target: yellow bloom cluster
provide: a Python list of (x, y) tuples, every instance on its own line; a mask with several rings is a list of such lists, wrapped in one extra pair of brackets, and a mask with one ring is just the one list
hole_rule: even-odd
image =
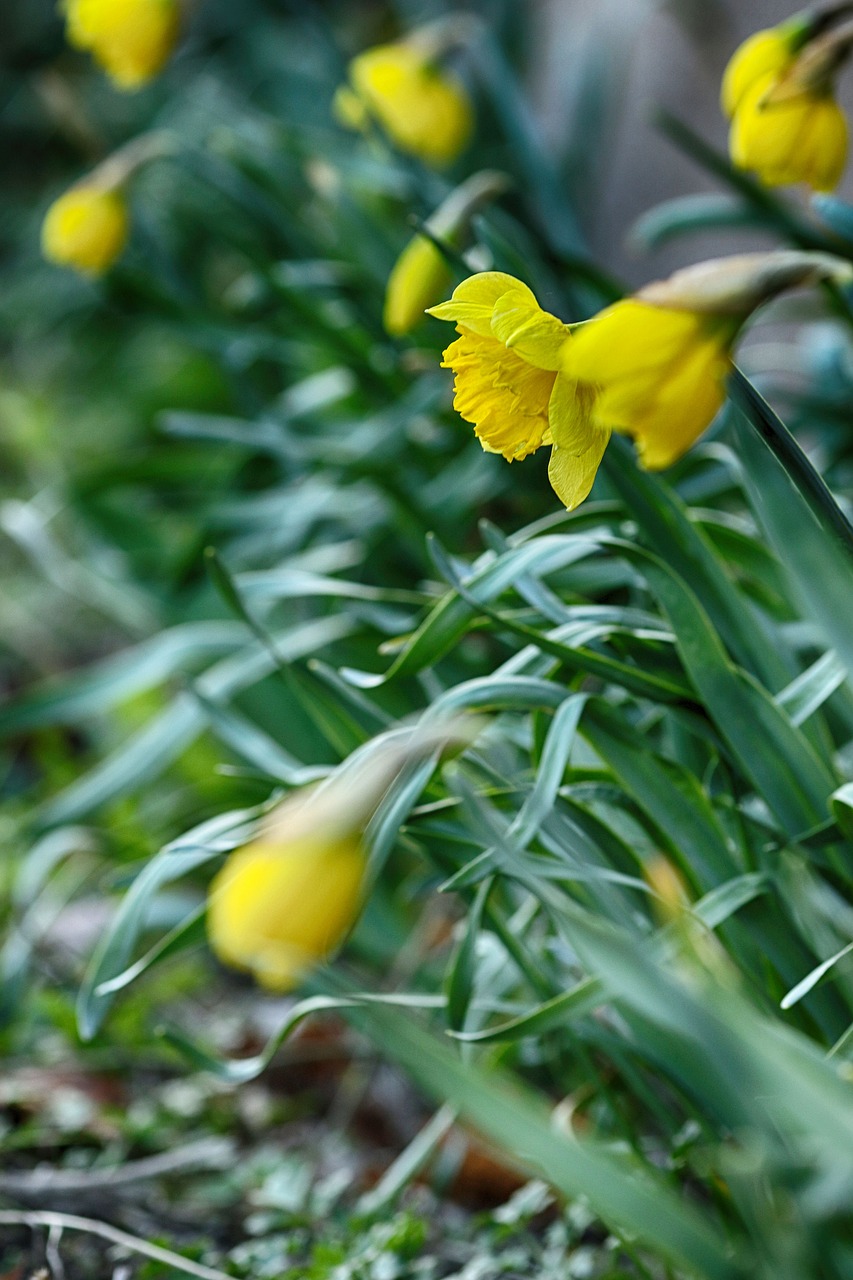
[(333, 105), (338, 119), (348, 127), (365, 132), (373, 122), (378, 123), (401, 150), (417, 156), (430, 165), (440, 167), (452, 163), (464, 149), (472, 132), (473, 116), (471, 103), (462, 85), (436, 65), (433, 52), (414, 38), (374, 47), (357, 56), (349, 65), (349, 83), (338, 88)]
[(180, 12), (178, 0), (64, 0), (68, 39), (75, 47), (91, 53), (118, 87), (125, 90), (137, 89), (158, 74), (169, 58), (178, 39), (180, 27)]
[(848, 136), (846, 119), (833, 94), (833, 77), (840, 60), (839, 46), (830, 33), (811, 40), (808, 19), (796, 19), (753, 35), (736, 51), (727, 67), (722, 84), (722, 108), (731, 121), (730, 152), (734, 165), (754, 172), (770, 186), (804, 183), (818, 191), (832, 190), (841, 178), (847, 158)]

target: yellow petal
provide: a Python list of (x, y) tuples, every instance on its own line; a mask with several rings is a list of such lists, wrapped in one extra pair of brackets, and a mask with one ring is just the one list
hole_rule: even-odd
[(552, 449), (548, 470), (549, 480), (554, 490), (567, 509), (574, 510), (589, 494), (611, 434), (610, 430), (597, 424), (592, 424), (587, 448), (579, 453), (568, 452), (555, 443)]
[(444, 353), (443, 366), (454, 370), (454, 406), (461, 416), (474, 425), (475, 433), (486, 451), (502, 454), (508, 461), (522, 458), (550, 440), (549, 402), (557, 375), (529, 364), (494, 338), (466, 330)]
[(781, 26), (757, 32), (740, 45), (730, 60), (724, 73), (721, 90), (721, 102), (724, 113), (731, 119), (746, 94), (756, 82), (770, 75), (779, 76), (790, 66), (795, 57), (795, 47), (790, 35)]
[(725, 399), (725, 382), (731, 363), (716, 341), (706, 341), (687, 352), (659, 383), (656, 393), (639, 406), (631, 419), (618, 422), (611, 414), (606, 390), (598, 401), (598, 410), (602, 418), (613, 422), (614, 427), (625, 431), (634, 437), (641, 463), (652, 471), (670, 466), (690, 448), (714, 420)]
[(525, 286), (523, 290), (510, 289), (495, 301), (490, 327), (496, 338), (528, 362), (543, 370), (557, 371), (561, 368), (562, 349), (570, 333), (569, 327), (557, 318), (541, 309), (532, 293)]
[(339, 946), (360, 911), (366, 861), (361, 844), (354, 838), (341, 838), (325, 844), (305, 839), (281, 846), (268, 840), (259, 840), (232, 853), (210, 888), (207, 925), (211, 945), (222, 962), (253, 973), (263, 984), (278, 990), (290, 990), (310, 967), (328, 958)]
[(430, 309), (428, 313), (440, 319), (451, 321), (484, 337), (493, 338), (492, 318), (497, 304), (504, 295), (511, 293), (517, 297), (520, 303), (539, 310), (535, 297), (530, 289), (514, 277), (502, 272), (481, 272), (469, 277), (458, 285), (449, 300)]

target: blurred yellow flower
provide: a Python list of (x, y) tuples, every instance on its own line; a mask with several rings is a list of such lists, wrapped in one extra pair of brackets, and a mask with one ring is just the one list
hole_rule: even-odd
[(472, 276), (456, 288), (450, 301), (431, 309), (430, 314), (455, 323), (460, 337), (445, 350), (443, 366), (454, 370), (455, 409), (473, 426), (483, 448), (513, 461), (525, 457), (543, 445), (552, 445), (548, 476), (558, 496), (568, 509), (573, 509), (588, 495), (610, 436), (610, 427), (590, 416), (590, 396), (565, 376), (564, 348), (570, 341), (570, 327), (540, 308), (531, 290), (517, 279), (499, 272), (487, 272)]
[(224, 963), (252, 973), (264, 986), (281, 991), (293, 989), (310, 970), (330, 958), (342, 944), (361, 911), (367, 890), (368, 862), (365, 829), (390, 785), (406, 766), (431, 754), (468, 745), (481, 727), (478, 720), (436, 720), (429, 725), (419, 724), (409, 733), (393, 732), (386, 740), (369, 742), (335, 773), (318, 786), (292, 794), (269, 813), (257, 838), (230, 854), (208, 890), (207, 927), (211, 948)]
[(391, 272), (386, 289), (383, 320), (387, 332), (393, 336), (405, 335), (424, 319), (428, 307), (438, 302), (453, 278), (447, 258), (430, 238), (434, 237), (449, 248), (458, 252), (466, 243), (472, 216), (486, 202), (507, 190), (510, 180), (501, 172), (487, 170), (473, 174), (450, 193), (424, 224), (425, 233), (418, 233), (404, 249)]
[(44, 257), (60, 265), (71, 267), (82, 273), (97, 276), (106, 271), (120, 255), (128, 238), (129, 218), (126, 203), (120, 190), (101, 186), (93, 182), (82, 182), (63, 194), (49, 208), (42, 225), (41, 241)]
[(180, 9), (178, 0), (64, 0), (68, 39), (75, 47), (91, 53), (118, 87), (125, 90), (137, 89), (158, 74), (169, 58), (178, 40), (180, 27)]
[(721, 97), (724, 112), (732, 119), (729, 146), (734, 165), (754, 172), (769, 186), (805, 183), (819, 192), (833, 189), (841, 178), (847, 157), (848, 135), (846, 118), (833, 95), (833, 77), (845, 55), (849, 33), (831, 31), (813, 39), (809, 20), (796, 18), (777, 27), (756, 33), (735, 52), (724, 74)]
[(400, 336), (409, 332), (423, 319), (427, 306), (445, 291), (452, 278), (451, 270), (444, 256), (432, 241), (419, 233), (409, 242), (394, 265), (387, 284), (383, 314), (384, 327), (391, 336)]
[(462, 84), (435, 65), (435, 49), (414, 37), (367, 50), (352, 60), (348, 68), (349, 84), (343, 85), (336, 92), (333, 105), (336, 116), (345, 126), (364, 132), (376, 121), (400, 149), (419, 157), (428, 164), (439, 167), (452, 163), (464, 149), (471, 135), (473, 124), (472, 106)]
[(208, 934), (214, 951), (224, 963), (252, 973), (264, 986), (281, 991), (292, 989), (309, 969), (329, 957), (340, 945), (356, 919), (362, 904), (366, 859), (360, 839), (355, 835), (288, 834), (285, 824), (277, 835), (274, 830), (231, 854), (211, 886), (208, 904)]

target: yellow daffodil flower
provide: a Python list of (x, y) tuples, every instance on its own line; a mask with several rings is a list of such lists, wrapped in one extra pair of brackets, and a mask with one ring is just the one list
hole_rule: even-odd
[(68, 39), (75, 47), (91, 53), (117, 86), (124, 90), (135, 90), (157, 75), (168, 60), (178, 40), (180, 28), (180, 9), (178, 0), (64, 0)]
[(816, 34), (809, 18), (795, 18), (777, 27), (756, 33), (735, 52), (724, 74), (721, 97), (723, 109), (731, 120), (729, 147), (734, 165), (754, 172), (769, 186), (804, 183), (819, 191), (832, 190), (841, 178), (847, 158), (848, 136), (846, 118), (833, 95), (834, 76), (849, 47), (849, 33), (845, 29)]
[[(418, 233), (406, 246), (393, 268), (387, 284), (383, 318), (386, 331), (394, 337), (408, 333), (422, 321), (429, 306), (436, 303), (446, 291), (452, 277), (452, 271), (447, 258), (428, 235)], [(505, 191), (510, 183), (505, 174), (493, 171), (484, 171), (473, 175), (452, 192), (424, 224), (427, 232), (449, 248), (458, 251), (464, 246), (472, 217), (484, 203)]]
[(549, 476), (556, 493), (568, 509), (573, 509), (588, 495), (610, 435), (610, 427), (591, 418), (588, 394), (565, 377), (563, 351), (571, 336), (569, 326), (540, 308), (531, 290), (517, 279), (496, 271), (471, 276), (455, 290), (450, 301), (431, 309), (430, 314), (456, 323), (460, 337), (445, 350), (443, 366), (454, 370), (455, 409), (472, 424), (483, 448), (513, 461), (525, 457), (543, 445), (552, 445)]
[(361, 840), (354, 836), (337, 835), (325, 840), (322, 833), (291, 836), (285, 830), (265, 836), (233, 853), (211, 886), (208, 909), (208, 931), (212, 947), (223, 963), (252, 973), (265, 986), (277, 990), (291, 990), (308, 970), (335, 952), (354, 923), (362, 905), (366, 860)]
[(375, 120), (401, 150), (417, 156), (430, 165), (440, 167), (450, 164), (462, 153), (472, 132), (473, 114), (469, 97), (460, 83), (437, 66), (433, 46), (414, 37), (367, 50), (352, 60), (348, 69), (349, 83), (338, 88), (333, 105), (336, 116), (345, 126), (365, 132)]
[(121, 190), (101, 186), (97, 182), (89, 181), (78, 184), (62, 195), (50, 206), (42, 225), (41, 241), (43, 254), (48, 260), (92, 276), (100, 275), (112, 265), (122, 252), (129, 234), (129, 215)]

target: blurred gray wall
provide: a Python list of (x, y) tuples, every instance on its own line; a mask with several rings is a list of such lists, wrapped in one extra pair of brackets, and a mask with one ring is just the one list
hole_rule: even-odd
[[(703, 256), (769, 243), (742, 231), (686, 238), (651, 255), (639, 256), (626, 243), (632, 222), (648, 208), (668, 198), (699, 191), (721, 189), (656, 130), (652, 117), (660, 106), (682, 118), (722, 150), (726, 146), (727, 126), (719, 110), (719, 85), (724, 66), (735, 46), (750, 32), (783, 19), (805, 5), (794, 0), (557, 0), (529, 0), (535, 32), (530, 90), (551, 146), (577, 156), (579, 186), (595, 251), (600, 258), (634, 285)], [(841, 79), (840, 98), (853, 110), (853, 65)], [(853, 182), (848, 174), (840, 193), (853, 195)]]

